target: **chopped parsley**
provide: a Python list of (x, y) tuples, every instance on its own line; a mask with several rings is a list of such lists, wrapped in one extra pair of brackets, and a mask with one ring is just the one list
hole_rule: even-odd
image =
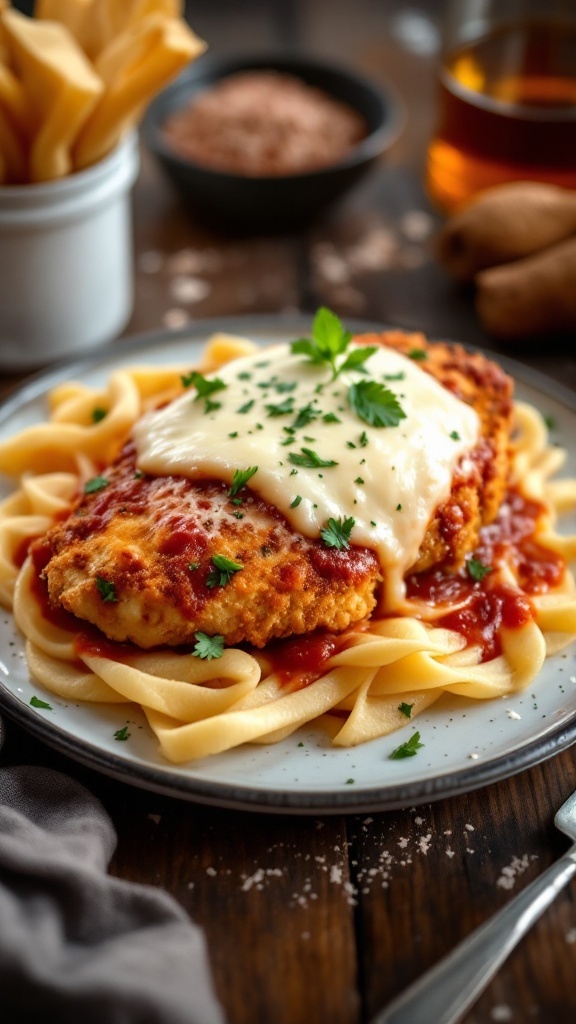
[(329, 424), (336, 423), (342, 423), (341, 419), (333, 413), (324, 414), (322, 418), (325, 423)]
[(123, 728), (119, 729), (114, 732), (114, 739), (118, 741), (125, 741), (129, 739), (131, 734), (128, 731), (128, 726), (124, 726)]
[(476, 582), (480, 582), (488, 574), (493, 571), (493, 567), (485, 565), (479, 560), (472, 557), (466, 561), (467, 570), (469, 574)]
[(201, 563), (197, 562), (192, 562), (188, 564), (188, 569), (191, 571), (195, 571), (199, 568), (200, 568)]
[(38, 698), (35, 695), (30, 698), (30, 705), (38, 709), (53, 710), (52, 706), (48, 703)]
[(234, 497), (246, 484), (255, 474), (258, 470), (257, 465), (243, 470), (236, 470), (233, 477), (232, 483), (229, 489), (228, 493), (230, 497)]
[(291, 508), (295, 508), (299, 506), (302, 500), (302, 496), (301, 495), (297, 495), (291, 503), (289, 507)]
[(321, 531), (321, 537), (327, 547), (334, 548), (339, 550), (348, 549), (350, 545), (350, 535), (356, 520), (352, 517), (336, 519), (330, 518), (328, 520), (327, 527)]
[(110, 482), (105, 477), (97, 476), (87, 481), (84, 486), (84, 493), (87, 494), (95, 493), (107, 487)]
[(375, 427), (383, 427), (396, 426), (406, 416), (395, 395), (384, 385), (374, 380), (363, 380), (350, 386), (348, 394), (349, 403), (361, 420)]
[(101, 422), (105, 418), (107, 414), (107, 410), (103, 408), (99, 407), (95, 407), (92, 411), (91, 417), (94, 424)]
[(401, 703), (398, 707), (398, 711), (402, 713), (407, 719), (411, 718), (412, 712), (413, 706), (414, 708), (414, 703), (409, 704), (405, 702), (401, 702)]
[(236, 410), (237, 413), (242, 414), (248, 413), (255, 404), (255, 400), (251, 399), (244, 404)]
[(294, 400), (293, 396), (290, 396), (282, 402), (277, 404), (267, 404), (266, 409), (270, 417), (275, 417), (292, 414), (294, 411), (293, 404), (294, 406)]
[(213, 588), (218, 586), (222, 587), (229, 583), (233, 574), (244, 568), (243, 565), (232, 560), (223, 555), (215, 554), (211, 560), (214, 567), (210, 572), (206, 580), (206, 587)]
[(289, 461), (294, 465), (306, 468), (320, 468), (336, 466), (338, 463), (332, 460), (324, 460), (314, 451), (308, 448), (301, 448), (301, 455), (292, 452), (289, 454)]
[(197, 371), (191, 371), (190, 373), (181, 377), (183, 386), (187, 388), (192, 385), (196, 388), (197, 394), (194, 400), (207, 397), (218, 391), (225, 389), (227, 386), (225, 382), (218, 378), (209, 379), (205, 377)]
[(109, 581), (98, 575), (96, 577), (96, 586), (101, 597), (104, 602), (117, 602), (118, 600), (114, 583)]
[(218, 659), (222, 656), (224, 647), (224, 637), (218, 634), (210, 636), (202, 632), (195, 632), (196, 643), (193, 650), (193, 655), (203, 660), (207, 660)]
[(315, 419), (320, 415), (319, 411), (314, 408), (312, 403), (309, 403), (301, 409), (299, 411), (295, 421), (292, 425), (292, 429), (298, 429), (304, 427)]
[(427, 352), (423, 349), (419, 348), (411, 349), (407, 354), (409, 358), (415, 361), (422, 361), (427, 360), (428, 356)]
[(416, 755), (418, 749), (419, 749), (425, 745), (420, 742), (420, 734), (418, 731), (413, 734), (409, 740), (396, 748), (390, 755), (390, 759), (404, 759)]
[(456, 441), (457, 441), (461, 440), (459, 432), (457, 430), (453, 430), (450, 434), (450, 438)]

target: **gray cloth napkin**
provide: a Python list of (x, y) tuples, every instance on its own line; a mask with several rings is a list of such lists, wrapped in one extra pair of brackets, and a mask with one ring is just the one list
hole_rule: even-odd
[(81, 785), (65, 775), (47, 768), (25, 766), (0, 769), (0, 1020), (5, 1024), (184, 1024), (223, 1024), (224, 1016), (214, 994), (203, 933), (192, 924), (181, 907), (164, 891), (115, 879), (105, 872), (117, 840), (113, 825), (99, 801)]

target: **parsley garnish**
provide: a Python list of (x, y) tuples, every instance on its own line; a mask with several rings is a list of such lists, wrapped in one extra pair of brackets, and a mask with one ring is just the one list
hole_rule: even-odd
[(407, 354), (409, 358), (415, 361), (422, 361), (428, 358), (427, 352), (423, 349), (417, 348), (409, 351)]
[(297, 495), (291, 503), (289, 507), (294, 508), (298, 507), (302, 500), (302, 496), (301, 495)]
[(460, 440), (460, 435), (458, 431), (454, 430), (449, 434), (450, 438), (456, 441)]
[(255, 474), (258, 470), (257, 466), (247, 468), (246, 470), (236, 470), (233, 477), (232, 483), (227, 494), (231, 497), (235, 496)]
[(337, 357), (344, 354), (352, 337), (351, 333), (344, 330), (342, 323), (338, 317), (325, 307), (321, 307), (317, 312), (314, 318), (311, 339), (298, 339), (291, 344), (291, 350), (293, 354), (301, 354), (307, 357), (314, 364), (319, 365), (328, 364), (332, 370), (332, 379), (336, 378), (339, 372)]
[(291, 414), (294, 412), (294, 397), (290, 396), (281, 403), (275, 404), (267, 404), (266, 409), (270, 417), (276, 417)]
[(493, 567), (485, 565), (480, 561), (472, 557), (466, 561), (466, 566), (469, 574), (475, 581), (480, 582), (488, 574), (493, 571)]
[(322, 416), (323, 422), (328, 424), (335, 423), (341, 423), (341, 419), (333, 413), (329, 413)]
[(289, 453), (289, 460), (293, 465), (309, 468), (314, 468), (331, 467), (339, 464), (332, 460), (324, 460), (313, 450), (306, 448), (301, 448), (302, 455), (295, 454), (294, 452)]
[(377, 346), (357, 346), (347, 356), (346, 360), (339, 368), (338, 373), (348, 370), (354, 370), (365, 373), (367, 372), (365, 368), (364, 364), (377, 350)]
[(400, 702), (402, 703), (398, 706), (398, 710), (407, 718), (411, 718), (412, 712), (413, 706), (414, 708), (414, 703), (409, 704), (405, 702)]
[(301, 409), (299, 411), (295, 421), (292, 425), (293, 430), (301, 428), (316, 419), (320, 414), (318, 410), (314, 409), (312, 403), (309, 403)]
[(354, 517), (336, 519), (328, 518), (328, 526), (321, 531), (321, 537), (327, 547), (335, 548), (340, 550), (349, 548), (349, 544), (351, 531), (355, 524)]
[(201, 563), (197, 562), (192, 562), (188, 564), (188, 569), (191, 571), (195, 571), (199, 568), (200, 568)]
[(95, 493), (103, 489), (108, 486), (109, 482), (105, 477), (97, 476), (87, 481), (84, 486), (84, 493), (87, 494)]
[(48, 703), (41, 700), (34, 695), (31, 698), (29, 703), (32, 706), (39, 709), (53, 710), (52, 706)]
[(416, 751), (425, 745), (420, 742), (420, 734), (417, 730), (409, 740), (398, 747), (390, 754), (390, 759), (402, 759), (413, 756), (418, 752)]
[(345, 354), (353, 335), (345, 330), (342, 323), (336, 315), (325, 307), (321, 307), (316, 313), (313, 323), (311, 339), (298, 339), (291, 344), (292, 354), (302, 354), (316, 365), (328, 364), (332, 371), (332, 380), (336, 379), (340, 373), (346, 370), (365, 372), (364, 362), (376, 351), (376, 347), (359, 346), (348, 353), (343, 361), (337, 358)]
[(210, 412), (218, 410), (221, 406), (221, 402), (216, 402), (208, 398), (205, 403), (204, 410), (205, 415)]
[(203, 397), (207, 397), (218, 391), (226, 388), (227, 386), (225, 382), (218, 378), (209, 379), (205, 377), (197, 371), (191, 371), (190, 373), (181, 377), (183, 386), (187, 388), (192, 385), (196, 388), (197, 394), (194, 399), (195, 401)]
[(125, 741), (132, 735), (128, 731), (128, 726), (124, 726), (123, 728), (119, 729), (114, 732), (114, 739), (118, 741)]
[(255, 403), (255, 399), (251, 399), (244, 404), (236, 410), (237, 413), (242, 414), (248, 413)]
[(218, 634), (210, 636), (202, 632), (195, 632), (196, 643), (193, 650), (193, 655), (204, 660), (218, 659), (222, 656), (224, 647), (224, 637)]
[(363, 380), (349, 387), (348, 397), (350, 404), (360, 419), (372, 426), (379, 427), (397, 426), (406, 416), (393, 392), (384, 385), (374, 380)]
[(232, 560), (223, 555), (215, 554), (211, 559), (214, 569), (211, 570), (206, 580), (206, 586), (212, 588), (219, 586), (223, 587), (230, 582), (233, 574), (244, 568), (243, 565)]
[(92, 411), (92, 420), (95, 425), (100, 422), (107, 416), (107, 410), (103, 408), (99, 407), (95, 407)]
[(116, 592), (114, 583), (109, 581), (98, 575), (96, 577), (96, 586), (101, 597), (104, 602), (118, 602), (118, 597)]

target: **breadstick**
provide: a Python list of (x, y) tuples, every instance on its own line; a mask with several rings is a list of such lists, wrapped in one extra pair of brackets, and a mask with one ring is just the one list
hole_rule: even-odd
[(523, 257), (563, 240), (576, 232), (576, 192), (550, 185), (533, 182), (513, 182), (487, 189), (447, 222), (438, 235), (435, 244), (437, 259), (460, 280), (470, 281), (479, 270)]
[(483, 270), (476, 275), (476, 310), (486, 330), (491, 334), (506, 339), (541, 336), (547, 333), (576, 330), (576, 236), (520, 260)]

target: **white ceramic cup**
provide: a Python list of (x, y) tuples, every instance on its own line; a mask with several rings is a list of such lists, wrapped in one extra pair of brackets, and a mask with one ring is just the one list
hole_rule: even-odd
[(0, 187), (0, 368), (13, 371), (33, 369), (108, 342), (121, 333), (131, 315), (134, 301), (131, 189), (139, 170), (138, 134), (132, 133), (110, 154), (94, 166), (60, 180), (43, 184)]

